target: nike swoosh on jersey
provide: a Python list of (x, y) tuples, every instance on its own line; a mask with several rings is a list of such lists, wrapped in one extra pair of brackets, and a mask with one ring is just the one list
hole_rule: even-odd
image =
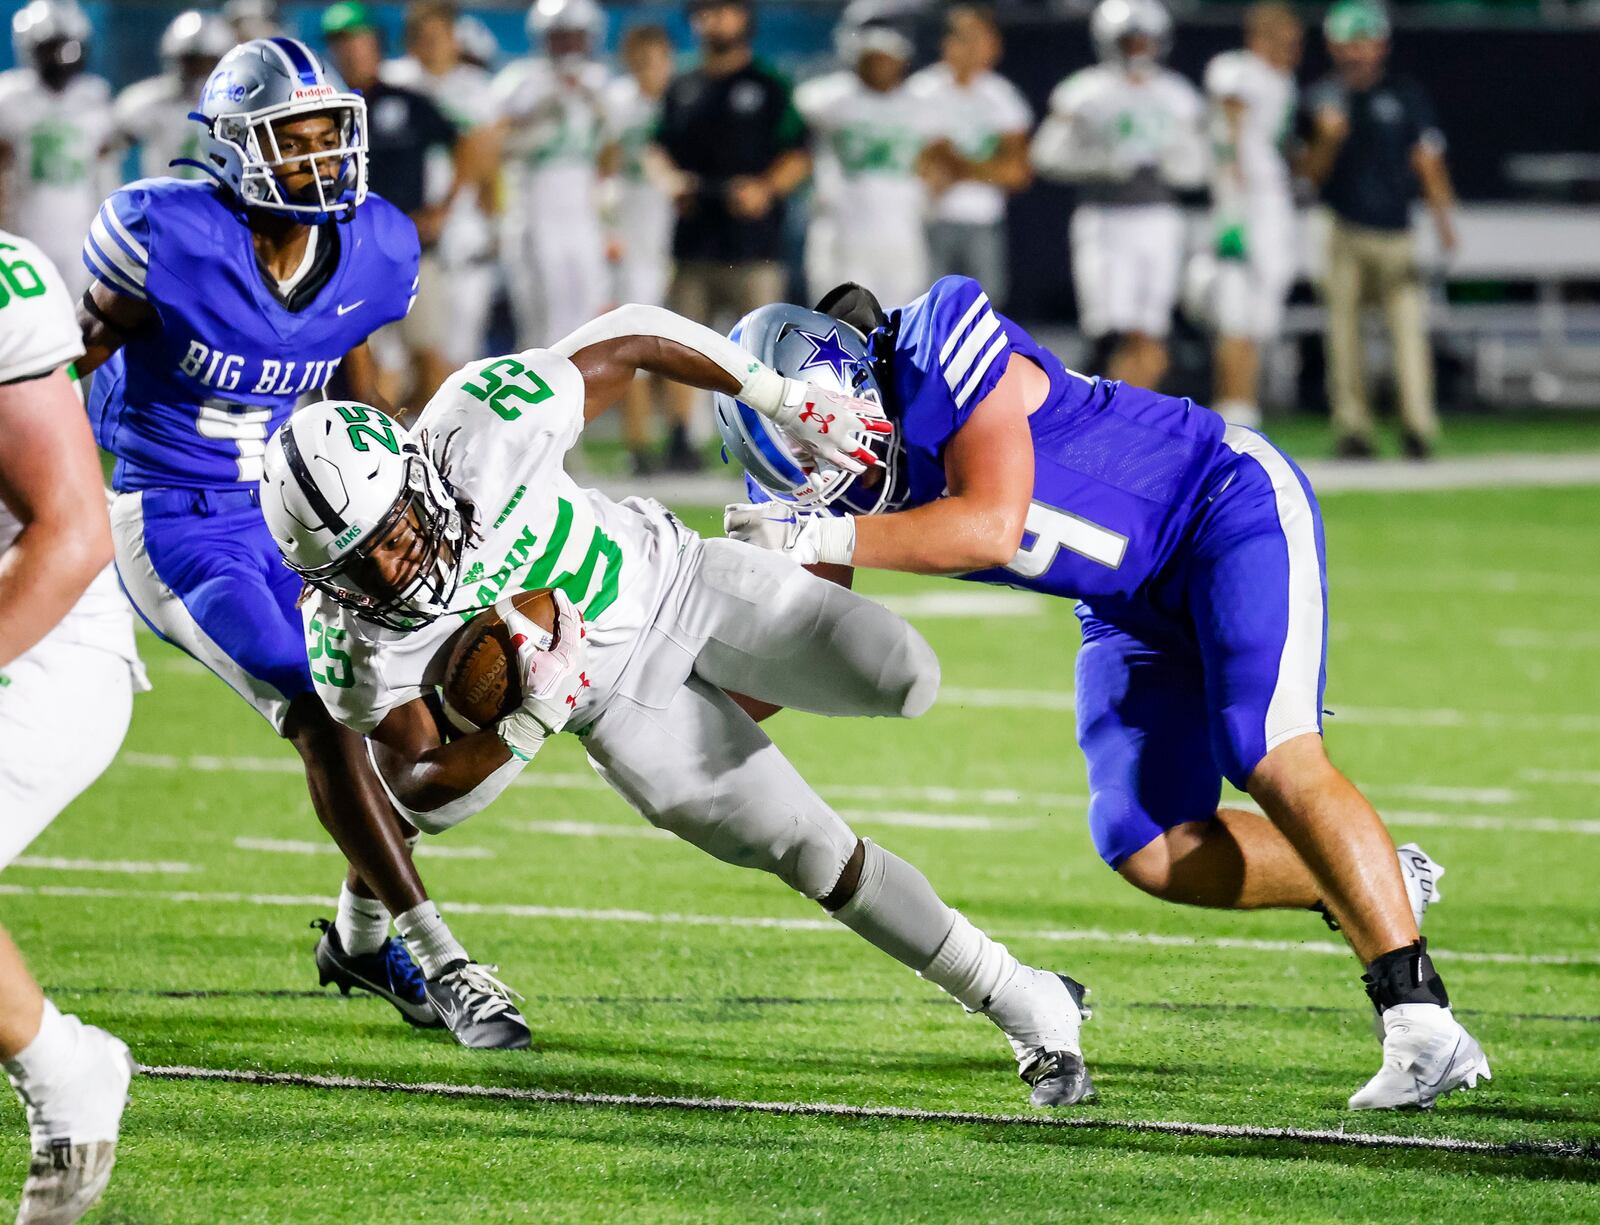
[(339, 304), (336, 309), (337, 317), (341, 317), (365, 304), (365, 299), (363, 299), (351, 304)]

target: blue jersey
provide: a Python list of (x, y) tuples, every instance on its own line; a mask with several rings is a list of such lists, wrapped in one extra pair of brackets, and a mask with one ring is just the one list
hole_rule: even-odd
[(224, 488), (258, 481), (266, 441), (304, 395), (324, 388), (347, 353), (380, 327), (405, 316), (417, 287), (419, 244), (413, 223), (386, 201), (370, 194), (349, 223), (323, 227), (318, 240), (337, 237), (337, 262), (326, 284), (302, 308), (292, 311), (263, 279), (249, 229), (234, 203), (211, 183), (163, 178), (135, 182), (113, 194), (102, 206), (84, 246), (84, 261), (98, 281), (118, 293), (150, 302), (157, 324), (135, 334), (94, 376), (89, 409), (100, 445), (118, 458), (112, 484), (119, 491), (159, 487)]

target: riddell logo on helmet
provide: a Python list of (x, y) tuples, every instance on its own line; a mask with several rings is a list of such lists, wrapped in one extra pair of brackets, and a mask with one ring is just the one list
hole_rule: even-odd
[(296, 88), (291, 95), (291, 101), (295, 102), (315, 100), (336, 96), (339, 90), (330, 85), (323, 84), (314, 86)]

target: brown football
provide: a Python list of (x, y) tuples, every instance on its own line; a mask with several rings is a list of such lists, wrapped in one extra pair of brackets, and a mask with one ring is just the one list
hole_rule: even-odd
[[(477, 615), (454, 636), (448, 656), (441, 690), (446, 716), (459, 731), (479, 730), (490, 726), (516, 708), (522, 700), (520, 683), (512, 662), (515, 654), (505, 622), (492, 607)], [(548, 588), (518, 592), (513, 598), (513, 607), (547, 632), (554, 632), (557, 606)]]

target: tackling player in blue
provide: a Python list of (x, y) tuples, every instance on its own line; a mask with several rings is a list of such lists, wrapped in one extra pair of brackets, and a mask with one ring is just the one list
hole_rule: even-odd
[[(1383, 1032), (1384, 1066), (1349, 1102), (1352, 1109), (1423, 1106), (1490, 1073), (1482, 1049), (1455, 1019), (1418, 927), (1440, 870), (1415, 846), (1397, 851), (1375, 809), (1327, 758), (1321, 735), (1326, 633), (1324, 546), (1319, 508), (1304, 474), (1266, 439), (1188, 400), (1074, 372), (991, 305), (977, 281), (947, 276), (914, 302), (886, 314), (864, 289), (841, 285), (814, 311), (777, 303), (747, 315), (733, 335), (757, 359), (808, 388), (806, 430), (785, 431), (731, 396), (717, 397), (717, 421), (730, 455), (746, 469), (753, 503), (727, 509), (727, 532), (847, 579), (849, 566), (951, 576), (1077, 600), (1083, 640), (1076, 667), (1077, 734), (1088, 764), (1091, 833), (1103, 859), (1136, 887), (1173, 902), (1222, 908), (1313, 907), (1337, 924), (1365, 967), (1364, 981)], [(1268, 817), (1219, 807), (1223, 778), (1250, 794)]]
[[(350, 664), (335, 635), (313, 644), (310, 666), (298, 604), (302, 582), (283, 565), (261, 515), (257, 487), (267, 440), (306, 394), (320, 393), (337, 374), (352, 395), (380, 405), (367, 337), (406, 314), (417, 287), (419, 244), (412, 222), (367, 189), (366, 105), (302, 43), (278, 36), (246, 42), (223, 57), (204, 87), (199, 110), (202, 180), (144, 179), (115, 192), (102, 206), (82, 251), (94, 282), (80, 304), (87, 370), (96, 370), (89, 407), (100, 444), (116, 457), (113, 521), (119, 577), (149, 627), (218, 674), (295, 746), (304, 761), (313, 806), (351, 865), (334, 924), (326, 924), (315, 955), (322, 981), (379, 993), (418, 1027), (446, 1024), (465, 1046), (526, 1047), (530, 1031), (491, 976), (464, 972), (472, 963), (430, 902), (411, 862), (407, 834), (369, 763), (362, 739), (333, 720), (313, 690), (312, 667), (337, 686)], [(391, 914), (405, 944), (388, 937)]]

